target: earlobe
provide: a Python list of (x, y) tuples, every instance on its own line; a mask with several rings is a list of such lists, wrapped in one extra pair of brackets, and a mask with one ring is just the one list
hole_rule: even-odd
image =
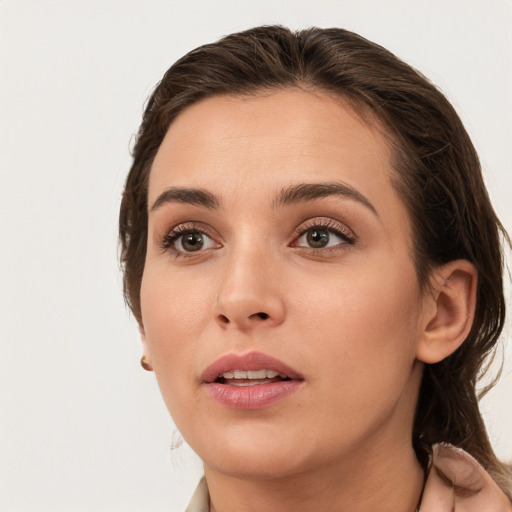
[(472, 327), (476, 303), (477, 273), (473, 264), (465, 260), (456, 260), (435, 269), (431, 276), (431, 287), (425, 293), (424, 315), (421, 335), (417, 349), (417, 359), (428, 364), (433, 364), (439, 362), (449, 356), (464, 342)]
[(149, 356), (147, 342), (145, 333), (144, 328), (141, 323), (139, 325), (139, 330), (141, 338), (143, 350), (143, 354), (140, 361), (141, 366), (144, 370), (149, 371), (153, 371), (150, 358)]

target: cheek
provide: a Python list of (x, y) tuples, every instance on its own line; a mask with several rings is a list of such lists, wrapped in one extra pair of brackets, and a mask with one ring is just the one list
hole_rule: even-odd
[(142, 316), (148, 353), (164, 400), (171, 412), (176, 402), (182, 400), (186, 391), (185, 384), (195, 377), (193, 373), (193, 362), (196, 357), (197, 345), (192, 342), (204, 329), (204, 318), (205, 296), (198, 297), (198, 293), (185, 294), (184, 291), (191, 289), (188, 285), (149, 269), (144, 275), (141, 288), (141, 302)]
[(387, 332), (406, 330), (417, 327), (422, 300), (414, 269), (410, 262), (401, 268), (398, 264), (387, 265), (383, 262), (379, 265), (361, 265), (361, 270), (351, 268), (330, 270), (322, 274), (317, 274), (313, 280), (307, 275), (305, 280), (298, 276), (294, 276), (295, 297), (288, 302), (298, 318), (306, 314), (305, 321), (320, 333), (336, 330), (341, 337), (348, 336), (352, 337), (358, 333), (371, 344), (380, 342)]
[(296, 315), (298, 326), (297, 332), (308, 333), (309, 345), (305, 343), (310, 359), (327, 368), (330, 373), (347, 382), (358, 383), (353, 390), (356, 397), (358, 390), (370, 389), (377, 393), (382, 386), (401, 388), (408, 377), (415, 359), (421, 316), (421, 296), (414, 269), (409, 261), (408, 266), (376, 265), (373, 269), (368, 267), (364, 273), (340, 272), (338, 278), (334, 272), (325, 283), (306, 294), (305, 289), (299, 295), (303, 297)]
[(177, 349), (176, 341), (181, 339), (189, 333), (199, 332), (204, 326), (205, 316), (204, 312), (208, 297), (207, 288), (201, 280), (194, 280), (184, 279), (182, 274), (174, 272), (164, 264), (157, 266), (147, 265), (143, 277), (141, 287), (141, 306), (143, 323), (150, 348), (156, 351)]

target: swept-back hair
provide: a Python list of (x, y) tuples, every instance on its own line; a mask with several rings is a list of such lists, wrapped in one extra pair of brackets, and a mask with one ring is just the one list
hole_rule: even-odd
[(146, 254), (148, 178), (154, 157), (171, 123), (184, 108), (202, 99), (217, 95), (251, 95), (264, 90), (295, 88), (326, 91), (351, 102), (363, 114), (369, 112), (384, 124), (392, 149), (395, 174), (392, 182), (408, 209), (412, 224), (414, 247), (413, 256), (420, 285), (428, 287), (430, 274), (436, 267), (453, 260), (463, 258), (473, 263), (478, 272), (476, 313), (470, 334), (457, 351), (439, 363), (425, 366), (412, 436), (416, 447), (423, 443), (449, 442), (470, 452), (511, 496), (511, 470), (497, 459), (492, 449), (478, 405), (476, 384), (487, 359), (493, 352), (504, 323), (505, 307), (503, 292), (503, 260), (500, 237), (508, 238), (491, 205), (483, 180), (478, 157), (469, 137), (454, 109), (444, 95), (421, 74), (382, 47), (346, 30), (313, 28), (296, 32), (280, 26), (264, 26), (227, 36), (218, 42), (197, 48), (179, 60), (168, 70), (148, 101), (133, 151), (133, 164), (127, 179), (120, 212), (120, 238), (125, 297), (137, 320), (141, 323), (140, 290)]

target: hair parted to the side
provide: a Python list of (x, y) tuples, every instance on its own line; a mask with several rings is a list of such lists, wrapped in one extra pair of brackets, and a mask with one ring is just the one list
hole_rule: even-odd
[(350, 101), (364, 111), (371, 111), (386, 127), (393, 150), (396, 175), (392, 182), (407, 206), (412, 222), (415, 247), (414, 258), (419, 280), (423, 286), (428, 286), (428, 278), (435, 267), (459, 258), (471, 261), (478, 271), (477, 307), (472, 330), (462, 346), (452, 355), (439, 363), (425, 366), (416, 415), (413, 436), (414, 444), (448, 442), (466, 450), (478, 460), (508, 495), (512, 497), (512, 476), (509, 468), (498, 461), (492, 449), (478, 406), (476, 387), (481, 371), (496, 345), (504, 323), (503, 262), (500, 239), (508, 238), (492, 207), (484, 184), (477, 154), (458, 116), (444, 95), (422, 75), (388, 51), (356, 34), (342, 29), (308, 29), (295, 32), (280, 26), (264, 26), (227, 36), (219, 41), (193, 50), (175, 63), (166, 73), (148, 101), (133, 151), (133, 164), (127, 179), (120, 212), (120, 238), (125, 297), (137, 320), (141, 324), (140, 290), (146, 254), (148, 179), (153, 160), (170, 124), (184, 108), (206, 97), (224, 94), (241, 95), (282, 88), (303, 88), (327, 91)]

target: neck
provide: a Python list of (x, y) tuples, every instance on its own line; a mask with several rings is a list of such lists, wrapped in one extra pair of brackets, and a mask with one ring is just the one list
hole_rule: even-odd
[(379, 512), (414, 512), (417, 507), (424, 480), (424, 473), (412, 447), (405, 443), (401, 446), (381, 445), (374, 446), (365, 453), (359, 448), (345, 458), (342, 464), (333, 462), (306, 473), (291, 475), (282, 478), (244, 479), (223, 474), (205, 466), (205, 473), (211, 497), (210, 512), (308, 512), (320, 510), (328, 510), (334, 512), (366, 512), (370, 510), (379, 510)]

